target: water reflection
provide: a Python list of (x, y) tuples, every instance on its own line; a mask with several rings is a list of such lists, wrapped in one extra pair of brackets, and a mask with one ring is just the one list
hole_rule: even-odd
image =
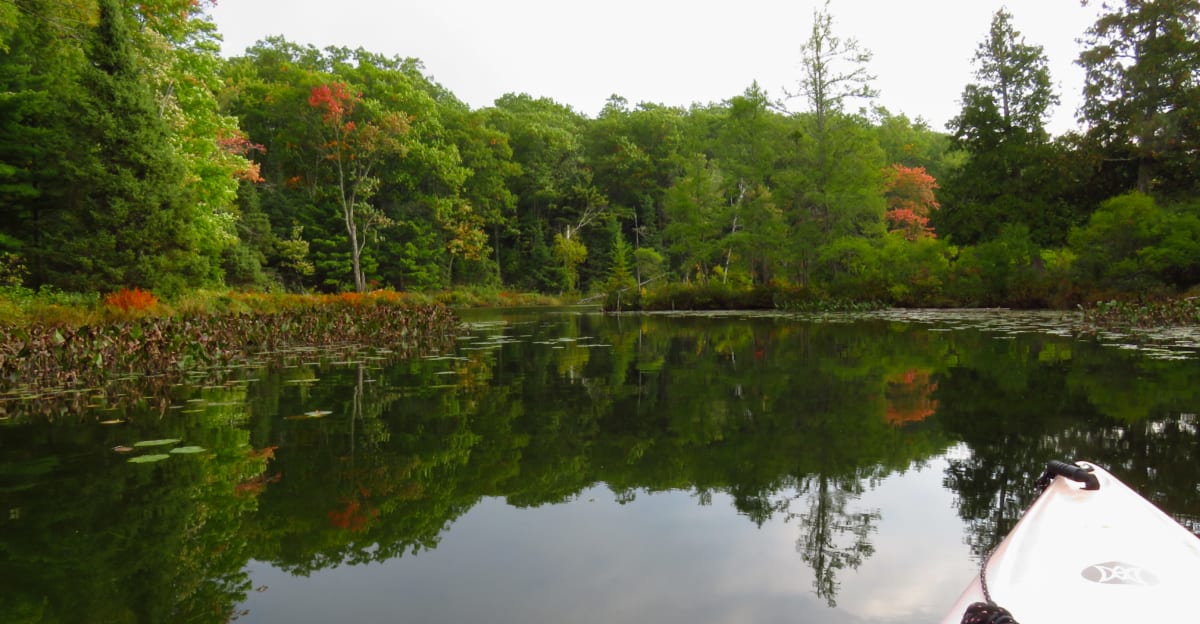
[[(756, 601), (773, 605), (757, 618), (808, 612), (825, 621), (898, 618), (872, 603), (872, 596), (893, 595), (898, 606), (909, 578), (877, 579), (877, 570), (897, 568), (896, 557), (947, 556), (948, 594), (905, 607), (911, 621), (927, 620), (952, 600), (972, 563), (952, 549), (964, 539), (974, 553), (984, 553), (1015, 523), (1047, 458), (1085, 457), (1106, 465), (1185, 522), (1198, 519), (1195, 362), (1158, 359), (1057, 333), (884, 318), (838, 322), (729, 317), (602, 316), (540, 313), (473, 318), (454, 352), (396, 362), (372, 353), (239, 373), (242, 383), (180, 390), (165, 418), (150, 410), (0, 425), (0, 620), (7, 622), (80, 621), (225, 621), (231, 614), (264, 621), (323, 621), (311, 610), (280, 618), (303, 577), (334, 584), (320, 596), (336, 616), (389, 609), (386, 598), (367, 599), (353, 588), (400, 582), (420, 588), (436, 579), (471, 593), (496, 583), (476, 613), (433, 600), (404, 606), (417, 621), (468, 621), (574, 619), (582, 606), (641, 588), (659, 592), (590, 611), (624, 620), (743, 619)], [(111, 448), (165, 437), (207, 451), (137, 466)], [(955, 509), (909, 509), (918, 498), (949, 494)], [(931, 519), (895, 533), (907, 513)], [(538, 528), (496, 532), (504, 523)], [(710, 594), (725, 583), (720, 608)], [(567, 596), (549, 596), (539, 587), (553, 587)], [(912, 553), (910, 543), (932, 544)]]

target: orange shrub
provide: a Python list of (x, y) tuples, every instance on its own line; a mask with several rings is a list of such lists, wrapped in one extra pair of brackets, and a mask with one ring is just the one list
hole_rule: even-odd
[(338, 295), (339, 300), (350, 305), (361, 305), (364, 300), (363, 294), (356, 292), (343, 292)]
[(153, 293), (136, 288), (132, 289), (123, 288), (119, 291), (106, 295), (104, 301), (107, 306), (119, 309), (124, 312), (146, 310), (152, 308), (158, 304), (158, 299)]

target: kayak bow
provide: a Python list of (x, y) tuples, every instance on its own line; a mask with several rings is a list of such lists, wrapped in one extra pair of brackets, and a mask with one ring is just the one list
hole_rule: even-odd
[[(986, 561), (978, 575), (943, 619), (942, 624), (960, 624), (972, 603), (983, 603), (974, 609), (975, 621), (1032, 624), (1075, 622), (1089, 624), (1173, 621), (1195, 617), (1197, 588), (1200, 584), (1200, 539), (1102, 468), (1083, 461), (1073, 465), (1052, 461), (1047, 472), (1055, 477)], [(979, 618), (981, 607), (990, 601), (1011, 613), (1011, 620), (994, 615)]]

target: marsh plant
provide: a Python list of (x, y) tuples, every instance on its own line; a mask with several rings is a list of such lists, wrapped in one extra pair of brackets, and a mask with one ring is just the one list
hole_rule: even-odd
[(1131, 302), (1115, 300), (1098, 302), (1085, 307), (1081, 306), (1085, 323), (1092, 326), (1114, 328), (1130, 327), (1135, 328), (1149, 328), (1171, 326), (1200, 325), (1200, 298), (1191, 297), (1187, 298), (1155, 302)]
[[(437, 304), (409, 304), (380, 296), (351, 294), (306, 300), (307, 304), (266, 311), (189, 313), (166, 316), (130, 313), (92, 324), (76, 325), (35, 322), (19, 325), (0, 322), (0, 419), (24, 413), (60, 413), (74, 402), (90, 402), (97, 396), (123, 395), (120, 385), (131, 380), (142, 387), (169, 388), (184, 376), (223, 370), (245, 364), (267, 364), (299, 349), (314, 353), (351, 348), (379, 350), (395, 358), (436, 350), (453, 339), (458, 322), (447, 307)], [(158, 304), (151, 294), (123, 294), (117, 299), (132, 311), (143, 311)], [(131, 394), (144, 400), (146, 392)]]

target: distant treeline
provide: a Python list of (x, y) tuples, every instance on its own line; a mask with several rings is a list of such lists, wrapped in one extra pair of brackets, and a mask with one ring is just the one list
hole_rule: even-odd
[(135, 286), (169, 296), (199, 287), (299, 291), (433, 290), (466, 287), (621, 296), (631, 306), (643, 292), (689, 284), (730, 292), (758, 289), (811, 298), (869, 300), (892, 304), (1061, 306), (1096, 298), (1179, 295), (1200, 283), (1200, 0), (1124, 1), (1107, 7), (1082, 42), (1078, 61), (1087, 75), (1079, 116), (1087, 131), (1051, 138), (1043, 124), (1058, 100), (1042, 46), (1025, 40), (1002, 8), (974, 57), (975, 80), (963, 88), (960, 111), (944, 132), (873, 105), (868, 49), (836, 33), (828, 8), (815, 12), (811, 36), (803, 42), (795, 93), (771, 95), (755, 84), (725, 101), (679, 108), (612, 98), (594, 119), (550, 99), (511, 93), (476, 111), (425, 75), (421, 61), (341, 48), (323, 50), (271, 37), (229, 60), (219, 56), (219, 35), (199, 0), (0, 0), (0, 286), (99, 293)]

